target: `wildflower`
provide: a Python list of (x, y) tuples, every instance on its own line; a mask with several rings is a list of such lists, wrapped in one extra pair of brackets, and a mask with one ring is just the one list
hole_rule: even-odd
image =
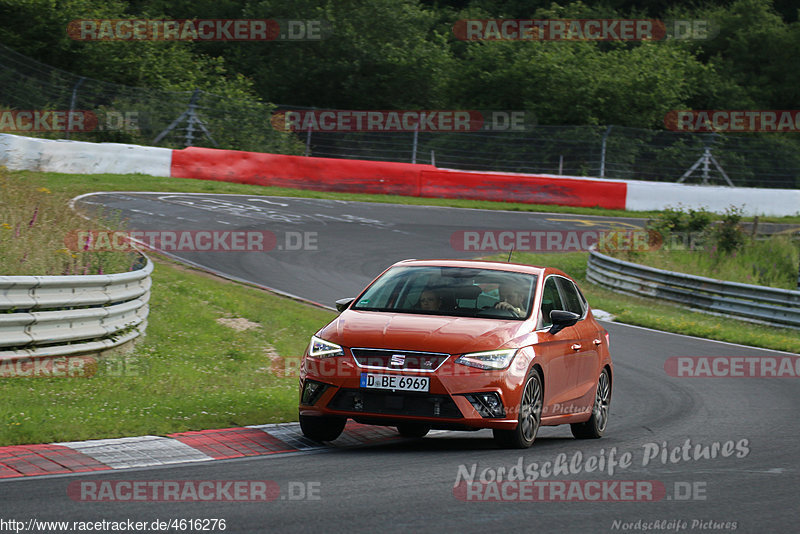
[(6, 223), (2, 223), (1, 225), (0, 223), (0, 228), (7, 229), (11, 229), (13, 228), (10, 224)]
[(39, 192), (48, 194), (52, 192), (47, 188), (45, 187), (40, 187), (36, 189)]
[(29, 223), (29, 228), (33, 226), (35, 223), (37, 219), (38, 214), (39, 206), (37, 205), (34, 210), (32, 218)]

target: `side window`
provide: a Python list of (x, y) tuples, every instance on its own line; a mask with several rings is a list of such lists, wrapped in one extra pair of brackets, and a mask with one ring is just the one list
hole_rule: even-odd
[(583, 316), (584, 312), (584, 308), (582, 300), (575, 285), (570, 281), (564, 278), (558, 278), (558, 283), (561, 289), (561, 293), (564, 298), (565, 306), (566, 310), (577, 314)]
[(542, 323), (542, 327), (551, 326), (550, 313), (553, 310), (559, 310), (564, 309), (556, 283), (556, 277), (550, 276), (545, 282), (543, 290), (541, 310)]

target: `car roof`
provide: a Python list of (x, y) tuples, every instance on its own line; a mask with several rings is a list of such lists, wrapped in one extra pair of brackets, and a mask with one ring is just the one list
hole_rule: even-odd
[(552, 268), (514, 263), (497, 261), (475, 260), (437, 259), (426, 259), (422, 260), (412, 259), (397, 262), (391, 266), (423, 266), (446, 267), (471, 268), (478, 268), (530, 274), (539, 275), (552, 273), (563, 274), (560, 270)]

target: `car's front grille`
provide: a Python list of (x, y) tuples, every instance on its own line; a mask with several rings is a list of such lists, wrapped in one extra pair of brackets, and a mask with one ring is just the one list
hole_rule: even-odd
[(341, 389), (328, 404), (328, 408), (341, 411), (351, 412), (428, 417), (457, 418), (463, 417), (453, 400), (448, 395), (434, 395), (415, 393), (371, 391), (360, 389)]
[(352, 354), (359, 366), (379, 368), (390, 370), (436, 371), (449, 356), (448, 354), (440, 353), (383, 349), (353, 348)]

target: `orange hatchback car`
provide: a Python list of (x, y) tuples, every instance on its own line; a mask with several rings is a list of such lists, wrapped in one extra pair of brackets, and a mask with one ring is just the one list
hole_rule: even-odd
[(495, 439), (504, 447), (527, 448), (533, 443), (540, 425), (570, 424), (576, 438), (601, 438), (607, 426), (613, 378), (608, 332), (594, 320), (590, 307), (572, 279), (558, 269), (506, 263), (465, 260), (409, 260), (396, 263), (381, 274), (358, 297), (338, 300), (339, 316), (313, 336), (301, 364), (299, 417), (303, 435), (318, 441), (334, 440), (340, 435), (348, 418), (361, 423), (396, 427), (401, 436), (422, 437), (431, 429), (473, 430), (491, 428)]

